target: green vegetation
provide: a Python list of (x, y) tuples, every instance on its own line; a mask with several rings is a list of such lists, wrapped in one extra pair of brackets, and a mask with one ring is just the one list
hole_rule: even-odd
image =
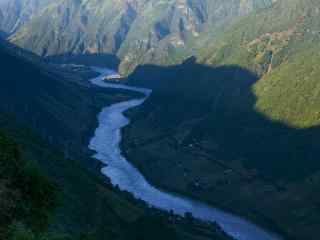
[(199, 54), (202, 62), (219, 65), (228, 64), (235, 64), (247, 68), (263, 77), (254, 87), (254, 92), (257, 97), (257, 110), (262, 112), (272, 119), (277, 120), (296, 127), (309, 127), (318, 125), (317, 100), (317, 74), (318, 68), (316, 63), (319, 57), (317, 53), (320, 48), (319, 42), (320, 36), (319, 29), (320, 25), (318, 19), (318, 1), (306, 1), (296, 0), (292, 1), (284, 0), (276, 2), (273, 7), (253, 14), (241, 20), (230, 28), (215, 42), (213, 47), (203, 49), (202, 53)]
[(101, 164), (90, 158), (91, 153), (87, 149), (87, 145), (96, 123), (96, 116), (102, 106), (134, 96), (125, 92), (103, 91), (90, 86), (79, 78), (65, 78), (71, 74), (63, 69), (49, 65), (45, 68), (33, 55), (0, 42), (0, 57), (2, 61), (0, 97), (0, 127), (6, 134), (0, 134), (0, 239), (9, 240), (92, 240), (103, 239), (107, 240), (146, 239), (185, 239), (190, 240), (205, 239), (229, 240), (217, 225), (192, 221), (150, 208), (144, 203), (134, 199), (132, 195), (113, 187), (109, 181), (99, 173)]
[[(71, 6), (68, 21), (59, 17), (59, 2), (46, 9), (44, 14), (27, 23), (9, 39), (41, 54), (50, 55), (63, 52), (70, 46), (77, 53), (106, 51), (118, 54), (123, 59), (119, 69), (126, 73), (132, 70), (140, 63), (154, 63), (165, 65), (176, 63), (194, 53), (198, 58), (198, 63), (192, 58), (179, 65), (165, 67), (150, 65), (139, 66), (128, 79), (131, 83), (153, 88), (155, 92), (142, 107), (129, 112), (133, 123), (124, 130), (123, 149), (127, 156), (144, 174), (152, 182), (160, 187), (185, 194), (233, 211), (271, 228), (278, 230), (294, 239), (317, 240), (320, 220), (320, 196), (318, 191), (320, 183), (320, 163), (317, 158), (320, 152), (317, 140), (320, 136), (319, 119), (319, 56), (320, 45), (319, 0), (279, 0), (275, 1), (231, 1), (197, 1), (187, 1), (187, 5), (177, 1), (161, 2), (157, 4), (153, 1), (138, 1), (143, 4), (127, 7), (120, 3), (101, 7), (101, 12), (95, 8), (96, 1), (63, 1), (63, 7)], [(7, 111), (26, 121), (51, 143), (63, 148), (64, 156), (74, 156), (73, 151), (78, 153), (87, 137), (81, 138), (92, 129), (92, 124), (81, 124), (88, 115), (94, 116), (97, 110), (90, 108), (104, 102), (106, 98), (110, 101), (129, 97), (124, 93), (111, 96), (103, 92), (88, 94), (88, 86), (76, 87), (72, 83), (56, 81), (33, 92), (27, 80), (23, 88), (39, 97), (35, 98), (18, 93), (23, 98), (17, 98), (0, 91), (1, 106)], [(96, 214), (100, 209), (77, 215), (71, 214), (90, 205), (91, 197), (85, 196), (85, 192), (97, 193), (96, 187), (82, 188), (90, 177), (92, 182), (92, 172), (74, 172), (74, 166), (87, 161), (79, 158), (67, 167), (64, 159), (54, 175), (67, 190), (64, 198), (76, 203), (74, 208), (65, 207), (62, 215), (73, 216), (80, 221), (89, 218), (97, 227)], [(125, 218), (129, 233), (133, 237), (132, 229), (146, 222), (159, 226), (158, 220), (141, 217), (141, 209), (123, 211), (133, 204), (126, 201), (118, 206), (119, 200), (111, 202), (119, 221), (113, 224), (113, 217), (98, 223), (110, 222), (111, 226), (124, 226), (120, 223)], [(56, 160), (42, 163), (48, 171), (57, 167)], [(30, 103), (42, 113), (31, 118)], [(59, 26), (65, 26), (66, 36), (59, 34)], [(82, 181), (81, 189), (73, 189), (77, 181)], [(105, 196), (104, 201), (116, 198), (117, 194)], [(43, 23), (49, 24), (54, 30), (50, 33)], [(73, 42), (78, 34), (85, 38), (80, 41)], [(84, 8), (94, 17), (85, 18)], [(170, 232), (164, 223), (161, 233)], [(65, 222), (62, 226), (70, 226), (74, 219)], [(46, 33), (42, 39), (35, 29)], [(65, 129), (63, 139), (56, 135)], [(106, 34), (96, 26), (104, 26)], [(75, 202), (79, 193), (81, 202)], [(183, 15), (187, 8), (190, 16)], [(64, 93), (56, 97), (55, 92)], [(55, 20), (46, 18), (54, 15)], [(53, 39), (54, 45), (47, 45)], [(24, 74), (16, 78), (24, 79)], [(61, 47), (60, 42), (67, 44)], [(112, 235), (114, 230), (108, 231)]]
[[(317, 239), (317, 231), (319, 220), (318, 200), (320, 195), (315, 190), (319, 185), (320, 164), (316, 157), (320, 154), (316, 139), (320, 136), (319, 127), (316, 126), (318, 97), (318, 66), (309, 64), (318, 62), (318, 53), (311, 50), (304, 54), (291, 59), (291, 63), (285, 63), (260, 79), (256, 74), (237, 66), (222, 66), (213, 67), (197, 64), (191, 59), (181, 65), (169, 67), (149, 66), (141, 66), (128, 78), (132, 83), (153, 88), (155, 92), (142, 107), (128, 113), (133, 123), (124, 130), (123, 148), (127, 156), (143, 173), (153, 183), (163, 188), (189, 195), (246, 216), (256, 221), (284, 232), (294, 239)], [(306, 128), (296, 128), (297, 122)], [(287, 116), (286, 122), (282, 116)]]
[(0, 182), (0, 191), (1, 193), (0, 208), (1, 215), (0, 220), (0, 235), (1, 239), (39, 239), (35, 237), (47, 227), (50, 215), (56, 206), (56, 187), (49, 180), (32, 162), (28, 162), (24, 160), (20, 149), (11, 139), (0, 133), (0, 171), (1, 175)]
[(258, 99), (256, 105), (256, 109), (261, 112), (269, 118), (278, 121), (283, 122), (289, 125), (300, 128), (315, 127), (320, 124), (319, 111), (320, 107), (319, 102), (319, 87), (320, 89), (319, 79), (320, 69), (318, 65), (320, 58), (318, 51), (319, 47), (312, 47), (304, 52), (292, 57), (289, 62), (282, 63), (279, 68), (275, 68), (270, 74), (263, 77), (256, 85), (253, 89)]
[(45, 142), (30, 129), (23, 128), (12, 119), (7, 118), (2, 115), (0, 123), (1, 128), (5, 128), (7, 133), (18, 140), (20, 147), (10, 139), (1, 134), (0, 141), (0, 171), (1, 175), (0, 180), (0, 189), (1, 195), (0, 210), (1, 214), (0, 229), (1, 239), (16, 240), (57, 240), (86, 239), (90, 240), (101, 239), (117, 239), (121, 240), (130, 239), (134, 236), (138, 239), (162, 239), (164, 235), (170, 239), (185, 239), (196, 240), (198, 236), (207, 239), (228, 239), (217, 226), (200, 223), (193, 224), (184, 219), (158, 211), (150, 209), (143, 203), (134, 199), (130, 194), (122, 192), (115, 188), (102, 176), (94, 172), (89, 171), (77, 162), (71, 159), (67, 159), (51, 145)]
[(200, 56), (202, 62), (219, 65), (228, 64), (236, 64), (245, 67), (262, 77), (251, 89), (257, 99), (255, 105), (255, 110), (268, 118), (295, 128), (307, 128), (319, 126), (318, 102), (319, 76), (319, 68), (317, 63), (319, 59), (319, 29), (318, 12), (319, 1), (290, 1), (282, 0), (275, 3), (273, 7), (251, 15), (236, 23), (223, 34), (213, 47), (204, 49)]
[[(272, 0), (237, 0), (233, 1), (215, 0), (196, 0), (180, 1), (176, 0), (164, 1), (151, 0), (125, 1), (111, 0), (107, 1), (91, 0), (75, 0), (57, 1), (47, 0), (40, 4), (35, 0), (15, 0), (18, 4), (9, 3), (7, 21), (0, 25), (0, 29), (10, 34), (15, 22), (20, 22), (15, 30), (9, 37), (10, 41), (36, 53), (43, 56), (91, 54), (106, 53), (118, 55), (121, 59), (120, 71), (125, 74), (132, 72), (137, 65), (145, 63), (155, 63), (165, 65), (179, 62), (191, 54), (196, 47), (193, 43), (216, 36), (217, 31), (239, 18), (259, 9), (271, 6)], [(0, 11), (7, 8), (0, 6)]]
[(0, 111), (9, 114), (19, 122), (25, 125), (27, 123), (29, 128), (35, 129), (40, 136), (48, 142), (53, 145), (60, 148), (67, 157), (75, 154), (77, 159), (83, 159), (84, 154), (88, 153), (87, 146), (88, 140), (96, 124), (96, 116), (103, 106), (112, 102), (128, 99), (131, 95), (124, 92), (106, 91), (97, 89), (89, 84), (88, 79), (84, 80), (73, 72), (67, 71), (58, 67), (49, 65), (44, 66), (44, 62), (32, 54), (17, 48), (8, 47), (6, 43), (0, 42), (0, 59), (7, 59), (3, 63), (0, 93)]

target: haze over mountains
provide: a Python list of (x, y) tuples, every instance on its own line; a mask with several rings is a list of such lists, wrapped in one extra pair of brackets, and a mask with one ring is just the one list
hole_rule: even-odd
[[(66, 165), (68, 170), (63, 172), (69, 177), (60, 181), (70, 187), (75, 183), (68, 158), (76, 159), (76, 173), (82, 175), (81, 182), (91, 193), (102, 187), (83, 170), (91, 166), (86, 157), (88, 135), (94, 127), (96, 115), (105, 102), (110, 103), (127, 99), (135, 95), (127, 92), (101, 91), (87, 84), (87, 78), (92, 74), (86, 67), (79, 72), (50, 63), (52, 59), (58, 63), (87, 59), (86, 64), (99, 64), (116, 68), (124, 75), (128, 75), (127, 83), (153, 89), (153, 93), (143, 105), (127, 113), (133, 122), (123, 130), (122, 151), (152, 184), (161, 188), (190, 196), (242, 215), (259, 224), (280, 232), (290, 240), (318, 240), (320, 224), (320, 164), (319, 160), (320, 116), (320, 0), (92, 0), (0, 0), (0, 36), (28, 51), (23, 50), (5, 42), (0, 41), (0, 57), (7, 60), (5, 79), (1, 76), (0, 109), (5, 121), (0, 127), (6, 129), (20, 143), (35, 157), (39, 148), (50, 153), (59, 148), (63, 153), (51, 161), (41, 158), (37, 160), (50, 177), (60, 180), (50, 168), (61, 170)], [(106, 198), (112, 213), (107, 220), (113, 227), (106, 232), (123, 239), (121, 228), (131, 231), (137, 223), (143, 229), (150, 216), (146, 209), (130, 199), (108, 186), (108, 194), (103, 190), (96, 196), (101, 204)], [(205, 239), (207, 229), (177, 222), (174, 228), (177, 239), (199, 239), (198, 234)], [(17, 134), (26, 128), (31, 128), (31, 137), (44, 141), (45, 145), (27, 144), (28, 137)], [(82, 219), (89, 218), (93, 225), (97, 224), (95, 217), (84, 210), (80, 200), (75, 203), (81, 209)], [(76, 196), (92, 203), (78, 187), (67, 199)], [(161, 216), (162, 227), (171, 233), (167, 216)], [(73, 232), (75, 220), (67, 210), (67, 222), (72, 222), (71, 227)], [(216, 235), (209, 233), (218, 239), (228, 239), (218, 230)], [(8, 126), (12, 117), (18, 122)], [(57, 159), (62, 159), (61, 165), (54, 164)], [(155, 222), (156, 226), (160, 215), (155, 214)], [(116, 203), (120, 198), (122, 202), (121, 208)], [(15, 72), (15, 66), (25, 71)], [(62, 224), (60, 217), (54, 224)], [(100, 215), (100, 223), (106, 220)], [(95, 186), (86, 185), (87, 180)], [(134, 218), (127, 222), (133, 212)]]

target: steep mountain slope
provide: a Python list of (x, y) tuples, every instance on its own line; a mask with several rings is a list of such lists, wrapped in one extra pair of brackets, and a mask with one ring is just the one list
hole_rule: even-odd
[[(280, 120), (292, 125), (299, 127), (307, 127), (314, 126), (319, 124), (316, 102), (317, 102), (317, 78), (316, 73), (318, 68), (315, 63), (319, 57), (317, 53), (320, 48), (319, 42), (320, 36), (320, 23), (318, 20), (318, 16), (320, 9), (320, 2), (311, 0), (303, 1), (297, 0), (291, 1), (283, 0), (275, 4), (273, 8), (256, 15), (251, 16), (238, 23), (228, 31), (217, 45), (211, 51), (205, 50), (202, 56), (206, 63), (215, 64), (237, 64), (250, 69), (265, 77), (255, 86), (256, 95), (259, 99), (257, 103), (257, 109), (275, 120)], [(281, 104), (274, 104), (277, 102), (281, 102)]]
[[(1, 59), (6, 59), (1, 74), (1, 83), (0, 96), (1, 102), (0, 107), (1, 111), (11, 114), (20, 120), (28, 122), (30, 127), (38, 130), (42, 137), (55, 144), (61, 146), (66, 146), (66, 152), (69, 147), (68, 145), (76, 144), (79, 151), (80, 145), (79, 138), (83, 131), (88, 131), (87, 127), (82, 125), (87, 122), (87, 114), (94, 114), (98, 111), (94, 106), (94, 97), (93, 92), (82, 86), (75, 84), (62, 76), (49, 71), (48, 69), (39, 67), (41, 64), (33, 65), (37, 61), (33, 58), (20, 59), (19, 52), (2, 47), (0, 55)], [(78, 139), (78, 144), (73, 140), (69, 143), (70, 139)], [(73, 122), (76, 118), (80, 122)], [(37, 75), (37, 78), (33, 78), (32, 75)], [(23, 52), (22, 56), (27, 56)], [(94, 116), (91, 120), (94, 121)]]
[[(241, 16), (243, 16), (255, 10), (266, 7), (271, 5), (271, 1), (251, 0), (241, 1), (235, 0), (231, 1), (213, 0), (193, 0), (189, 1), (181, 0), (179, 1), (168, 1), (167, 6), (163, 3), (151, 4), (146, 5), (143, 11), (138, 16), (131, 29), (118, 54), (123, 61), (120, 67), (120, 71), (125, 72), (131, 72), (137, 65), (145, 63), (152, 63), (168, 65), (178, 61), (193, 53), (193, 49), (200, 35), (207, 35), (210, 29), (211, 37), (215, 37), (215, 32), (220, 28), (226, 25)], [(141, 28), (143, 23), (149, 23), (146, 27)]]
[[(0, 174), (0, 213), (0, 238), (9, 240), (24, 239), (38, 240), (43, 239), (113, 239), (123, 240), (128, 239), (187, 239), (191, 240), (202, 239), (210, 239), (225, 240), (229, 239), (217, 226), (194, 222), (192, 219), (183, 219), (158, 211), (150, 209), (127, 193), (123, 193), (112, 187), (110, 183), (94, 171), (87, 170), (73, 151), (65, 151), (62, 145), (74, 143), (79, 152), (81, 144), (72, 138), (85, 138), (87, 145), (88, 138), (84, 132), (85, 128), (92, 131), (91, 115), (95, 119), (97, 110), (89, 104), (105, 104), (129, 98), (127, 93), (99, 92), (83, 85), (79, 85), (47, 69), (16, 52), (11, 48), (6, 48), (4, 42), (0, 46), (0, 57), (2, 64), (0, 83), (0, 129), (4, 129), (6, 134), (0, 133)], [(79, 127), (79, 120), (84, 127)], [(90, 165), (94, 165), (93, 159)]]
[[(76, 139), (82, 138), (86, 145), (88, 140), (79, 126), (79, 120), (87, 128), (91, 121), (87, 114), (93, 114), (91, 126), (94, 126), (95, 116), (98, 110), (90, 106), (90, 102), (100, 97), (85, 87), (76, 84), (61, 76), (42, 68), (35, 60), (25, 59), (25, 55), (6, 47), (6, 43), (0, 43), (0, 59), (2, 59), (1, 80), (0, 128), (6, 130), (23, 148), (24, 161), (37, 162), (41, 167), (41, 174), (50, 176), (59, 186), (63, 190), (62, 195), (63, 202), (61, 207), (57, 210), (55, 219), (52, 223), (58, 230), (79, 233), (91, 224), (99, 228), (98, 224), (100, 220), (111, 223), (115, 221), (115, 229), (127, 215), (105, 214), (104, 218), (98, 216), (87, 211), (89, 205), (94, 206), (98, 202), (109, 198), (109, 208), (114, 209), (123, 208), (124, 213), (128, 210), (129, 214), (135, 214), (135, 208), (122, 200), (109, 190), (86, 171), (79, 162), (69, 159), (79, 156), (71, 153), (79, 152), (84, 145)], [(89, 202), (85, 195), (91, 193), (97, 197)], [(72, 198), (74, 208), (70, 208), (69, 202)], [(66, 150), (65, 144), (70, 150), (74, 144), (74, 151)], [(116, 99), (110, 93), (110, 100)], [(86, 130), (91, 132), (92, 128)], [(42, 195), (38, 200), (42, 200)], [(23, 205), (25, 200), (21, 200)], [(78, 215), (73, 214), (78, 211)], [(37, 219), (36, 223), (42, 219)]]
[(177, 61), (193, 51), (187, 44), (197, 40), (200, 34), (206, 34), (210, 28), (210, 34), (214, 35), (216, 29), (230, 22), (236, 18), (247, 14), (259, 8), (263, 8), (271, 5), (272, 0), (234, 0), (230, 1), (214, 0), (199, 0), (195, 1), (177, 0), (164, 1), (146, 0), (122, 1), (110, 0), (106, 1), (90, 0), (77, 1), (73, 0), (60, 1), (50, 4), (18, 29), (16, 33), (11, 36), (10, 40), (22, 47), (44, 56), (70, 53), (74, 54), (93, 53), (110, 53), (117, 54), (123, 61), (120, 68), (123, 73), (131, 71), (140, 63), (150, 62), (166, 64)]
[[(141, 67), (134, 79), (151, 81), (156, 80), (160, 87), (155, 86), (154, 94), (142, 108), (131, 113), (132, 124), (125, 129), (124, 136), (123, 149), (127, 156), (143, 173), (149, 180), (160, 187), (192, 196), (234, 211), (262, 224), (284, 231), (294, 239), (317, 239), (319, 223), (319, 195), (316, 190), (319, 186), (320, 165), (317, 157), (320, 153), (317, 139), (320, 135), (319, 127), (296, 129), (280, 122), (271, 120), (256, 110), (255, 105), (259, 101), (252, 90), (257, 78), (254, 74), (233, 66), (210, 69), (204, 66), (176, 66), (171, 69), (155, 67)], [(273, 93), (286, 90), (273, 87)], [(280, 78), (278, 74), (272, 83)], [(270, 110), (278, 106), (271, 105)], [(317, 82), (315, 78), (312, 87)]]
[[(317, 157), (320, 153), (317, 139), (320, 135), (319, 124), (319, 50), (319, 0), (279, 0), (269, 8), (251, 14), (223, 29), (219, 28), (219, 34), (212, 38), (215, 34), (215, 27), (209, 30), (210, 36), (205, 30), (193, 31), (193, 29), (206, 28), (206, 24), (193, 24), (190, 31), (178, 31), (180, 36), (172, 41), (170, 37), (175, 36), (170, 29), (180, 27), (180, 20), (168, 21), (168, 13), (158, 26), (159, 34), (153, 29), (151, 34), (140, 32), (132, 25), (143, 26), (147, 23), (156, 26), (148, 17), (138, 23), (139, 13), (134, 19), (129, 30), (119, 32), (126, 37), (120, 47), (114, 41), (110, 48), (123, 58), (122, 67), (128, 70), (138, 62), (154, 62), (171, 63), (182, 57), (189, 54), (189, 50), (180, 52), (178, 47), (173, 48), (174, 54), (166, 58), (168, 52), (165, 46), (178, 46), (181, 42), (186, 48), (194, 43), (194, 37), (201, 40), (200, 45), (205, 46), (199, 54), (199, 62), (209, 65), (196, 64), (193, 58), (181, 65), (169, 67), (145, 66), (139, 67), (130, 78), (133, 83), (154, 88), (154, 94), (142, 108), (130, 113), (134, 123), (126, 128), (123, 148), (129, 159), (138, 166), (147, 178), (161, 187), (193, 196), (247, 216), (252, 219), (284, 232), (294, 239), (318, 240), (320, 208), (319, 193), (320, 165)], [(132, 49), (141, 46), (130, 58), (131, 47), (128, 39), (132, 39)], [(140, 42), (132, 35), (147, 36), (145, 41)], [(79, 51), (91, 52), (83, 44)], [(151, 1), (145, 1), (143, 6), (146, 10)], [(160, 47), (150, 47), (152, 43), (159, 43)], [(151, 10), (144, 12), (157, 16)], [(186, 8), (175, 7), (175, 11)], [(79, 7), (74, 16), (81, 12)], [(119, 1), (117, 6), (123, 7)], [(134, 9), (141, 7), (137, 4)]]
[(2, 21), (0, 21), (0, 29), (8, 34), (10, 34), (14, 32), (21, 26), (25, 23), (29, 21), (33, 16), (37, 14), (46, 6), (54, 0), (15, 0), (11, 1), (3, 0), (0, 3), (0, 15), (2, 15)]
[(315, 191), (319, 186), (320, 164), (317, 157), (320, 153), (317, 139), (320, 135), (319, 126), (319, 79), (320, 69), (317, 63), (320, 59), (319, 32), (320, 27), (318, 18), (320, 0), (282, 0), (275, 3), (272, 7), (246, 17), (226, 30), (219, 38), (202, 50), (198, 65), (193, 58), (181, 65), (165, 68), (150, 66), (139, 67), (131, 77), (132, 83), (154, 88), (154, 94), (142, 108), (131, 113), (133, 118), (133, 124), (124, 131), (128, 140), (123, 145), (129, 157), (151, 181), (165, 188), (185, 193), (217, 204), (223, 202), (222, 207), (231, 208), (251, 218), (277, 226), (295, 239), (317, 239), (319, 223), (319, 194)]
[[(23, 121), (28, 122), (29, 127), (37, 130), (40, 135), (52, 144), (59, 147), (66, 156), (76, 154), (79, 159), (83, 159), (83, 154), (88, 152), (87, 146), (88, 138), (96, 124), (96, 115), (100, 111), (101, 107), (110, 102), (123, 100), (128, 98), (131, 94), (119, 93), (112, 91), (97, 89), (88, 83), (88, 75), (86, 74), (84, 79), (73, 71), (53, 65), (49, 65), (37, 56), (31, 53), (16, 47), (4, 41), (0, 41), (1, 50), (0, 55), (1, 59), (7, 59), (3, 64), (1, 80), (2, 86), (0, 90), (0, 110), (12, 115), (19, 121)], [(39, 76), (35, 79), (33, 75)]]
[(235, 24), (223, 34), (216, 44), (203, 50), (202, 58), (208, 63), (237, 64), (247, 67), (261, 73), (267, 72), (270, 63), (272, 63), (270, 67), (276, 67), (286, 59), (301, 50), (307, 49), (311, 44), (315, 44), (319, 36), (319, 23), (317, 19), (319, 1), (306, 1), (294, 0), (292, 1), (282, 0), (275, 3), (273, 7), (245, 18)]
[[(65, 159), (59, 152), (44, 142), (36, 135), (27, 129), (15, 124), (12, 119), (8, 122), (1, 113), (0, 127), (5, 129), (12, 137), (8, 139), (7, 135), (0, 134), (0, 172), (3, 173), (0, 178), (1, 197), (0, 202), (0, 235), (1, 239), (14, 240), (19, 239), (46, 240), (75, 240), (116, 239), (123, 240), (147, 238), (177, 240), (181, 239), (195, 240), (199, 238), (206, 239), (228, 240), (229, 238), (223, 234), (217, 226), (199, 223), (195, 224), (188, 220), (174, 217), (164, 213), (148, 209), (140, 202), (136, 201), (130, 196), (115, 189), (108, 183), (84, 169), (71, 159)], [(18, 139), (19, 146), (11, 139)]]

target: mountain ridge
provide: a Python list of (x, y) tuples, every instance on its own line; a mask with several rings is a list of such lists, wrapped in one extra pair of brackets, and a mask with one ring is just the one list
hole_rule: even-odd
[[(257, 9), (267, 7), (272, 4), (272, 0), (241, 0), (225, 1), (217, 0), (211, 1), (205, 0), (195, 1), (175, 0), (158, 2), (153, 0), (136, 1), (106, 1), (102, 3), (95, 0), (85, 1), (77, 1), (69, 0), (52, 3), (48, 1), (47, 7), (35, 12), (30, 19), (20, 26), (10, 37), (10, 41), (36, 53), (42, 56), (67, 54), (92, 53), (109, 53), (116, 54), (123, 60), (119, 68), (122, 73), (132, 72), (137, 65), (145, 63), (157, 63), (162, 64), (179, 61), (189, 55), (188, 42), (196, 41), (200, 34), (206, 34), (209, 28), (214, 36), (215, 29), (219, 29), (239, 17), (244, 16)], [(15, 0), (24, 2), (28, 0)]]

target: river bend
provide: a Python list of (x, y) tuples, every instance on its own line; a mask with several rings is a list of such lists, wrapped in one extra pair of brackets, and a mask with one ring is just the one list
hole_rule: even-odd
[(214, 222), (218, 223), (225, 232), (237, 240), (281, 240), (281, 237), (254, 224), (241, 217), (229, 213), (192, 199), (163, 191), (158, 189), (150, 184), (139, 171), (139, 170), (126, 160), (120, 151), (121, 129), (131, 122), (122, 114), (129, 109), (141, 105), (148, 97), (152, 91), (147, 89), (118, 84), (110, 83), (104, 81), (103, 77), (116, 73), (110, 69), (93, 68), (102, 75), (98, 77), (90, 80), (92, 84), (105, 88), (124, 89), (143, 93), (146, 97), (118, 103), (103, 108), (98, 117), (98, 126), (93, 137), (90, 140), (89, 148), (95, 152), (93, 157), (106, 165), (101, 171), (106, 176), (110, 179), (113, 185), (117, 185), (122, 190), (130, 192), (137, 198), (143, 200), (153, 207), (168, 211), (173, 210), (176, 214), (183, 215), (187, 212), (191, 212), (193, 216), (202, 220)]

